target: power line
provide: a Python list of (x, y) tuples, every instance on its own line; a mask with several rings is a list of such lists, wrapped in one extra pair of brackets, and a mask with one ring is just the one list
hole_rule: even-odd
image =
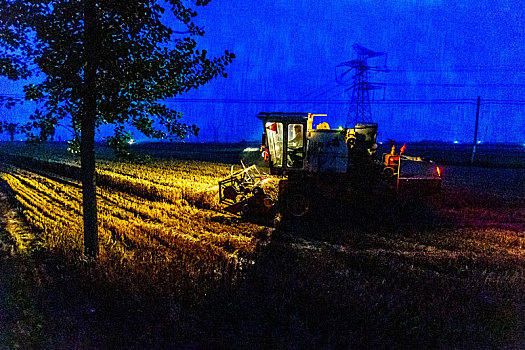
[(400, 83), (383, 83), (384, 85), (391, 86), (406, 86), (421, 87), (425, 86), (432, 87), (525, 87), (525, 84), (511, 83), (452, 83), (417, 83), (413, 84), (409, 83), (404, 83), (398, 82)]
[(437, 69), (389, 69), (389, 72), (396, 73), (448, 73), (446, 74), (455, 73), (476, 73), (499, 72), (508, 72), (521, 73), (525, 73), (525, 68), (515, 69), (517, 68), (501, 69), (470, 69), (467, 68), (463, 69), (449, 69), (445, 70)]
[[(329, 100), (323, 99), (301, 100), (287, 100), (249, 99), (194, 99), (169, 99), (164, 102), (174, 103), (176, 102), (189, 103), (213, 103), (236, 104), (317, 104), (340, 105), (349, 103), (352, 101), (347, 99)], [(476, 99), (424, 99), (411, 100), (405, 99), (407, 100), (370, 100), (370, 103), (380, 105), (415, 105), (420, 104), (424, 105), (457, 104), (469, 104), (476, 105)], [(525, 106), (525, 100), (482, 100), (481, 105), (506, 105)]]
[(473, 73), (478, 72), (521, 72), (525, 72), (525, 66), (522, 65), (518, 66), (514, 64), (507, 64), (478, 66), (458, 67), (442, 67), (432, 66), (428, 67), (416, 65), (407, 69), (406, 66), (411, 64), (408, 61), (402, 68), (398, 66), (396, 67), (392, 67), (388, 70), (391, 72), (398, 72), (402, 73), (409, 72), (449, 73), (458, 72), (469, 72)]
[[(176, 102), (189, 103), (212, 103), (245, 104), (307, 104), (311, 103), (326, 104), (347, 104), (352, 101), (347, 99), (331, 100), (322, 100), (318, 99), (306, 100), (280, 100), (276, 99), (272, 100), (266, 99), (230, 99), (204, 98), (202, 99), (192, 98), (190, 99), (171, 99), (165, 100), (165, 102), (176, 103)], [(370, 103), (387, 105), (390, 104), (475, 104), (477, 100), (471, 99), (439, 99), (423, 100), (420, 99), (416, 100), (370, 100)], [(525, 104), (525, 101), (519, 101), (524, 104)]]
[[(174, 98), (170, 99), (165, 99), (164, 102), (173, 103), (212, 103), (235, 104), (308, 104), (312, 103), (316, 104), (332, 104), (336, 105), (343, 104), (347, 104), (352, 101), (348, 99), (305, 99), (294, 100), (276, 99), (250, 99), (228, 98)], [(403, 105), (426, 104), (476, 104), (476, 99), (396, 99), (386, 99), (384, 100), (370, 100), (370, 103), (381, 105), (392, 105), (399, 104)], [(507, 100), (488, 99), (480, 101), (482, 105), (508, 105), (525, 106), (525, 100)], [(0, 94), (0, 98), (5, 97), (16, 96), (12, 95)], [(14, 99), (23, 99), (23, 97), (17, 97)]]
[[(335, 91), (341, 87), (333, 82), (336, 85), (329, 87), (331, 88), (326, 89), (323, 91), (322, 92), (311, 95), (308, 99), (318, 99), (324, 96), (325, 97), (329, 95), (329, 94), (333, 94), (334, 92)], [(305, 99), (307, 98), (302, 98)]]
[(5, 97), (22, 97), (22, 95), (15, 93), (3, 93), (1, 94), (0, 95), (0, 96)]
[(481, 104), (503, 105), (509, 105), (524, 106), (525, 104), (525, 100), (520, 100), (522, 101), (516, 100), (483, 100)]
[(311, 98), (311, 96), (316, 95), (320, 92), (324, 90), (332, 84), (336, 84), (334, 83), (336, 82), (330, 81), (326, 83), (306, 94), (302, 97), (303, 99), (309, 97)]

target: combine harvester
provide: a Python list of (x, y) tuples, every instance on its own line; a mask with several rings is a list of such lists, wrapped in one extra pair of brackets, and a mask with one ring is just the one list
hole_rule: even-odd
[[(434, 162), (417, 157), (404, 156), (404, 147), (396, 154), (394, 145), (390, 153), (382, 155), (381, 160), (376, 157), (377, 123), (355, 124), (353, 129), (342, 128), (330, 129), (327, 123), (322, 122), (313, 127), (314, 117), (327, 116), (307, 113), (259, 113), (257, 117), (262, 121), (264, 127), (262, 148), (264, 157), (269, 166), (271, 175), (263, 175), (252, 165), (232, 174), (219, 182), (219, 197), (225, 211), (235, 214), (253, 217), (273, 217), (278, 214), (287, 217), (302, 217), (327, 207), (363, 206), (381, 203), (390, 203), (393, 198), (407, 198), (432, 196), (438, 194), (441, 188), (441, 178), (440, 169)], [(267, 176), (279, 177), (278, 195), (274, 198), (263, 190), (261, 184)]]

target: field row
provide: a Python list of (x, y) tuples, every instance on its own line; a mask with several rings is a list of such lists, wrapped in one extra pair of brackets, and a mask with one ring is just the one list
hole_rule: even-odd
[[(116, 257), (120, 260), (167, 262), (173, 261), (204, 262), (208, 264), (237, 261), (239, 257), (249, 257), (255, 250), (255, 236), (261, 227), (232, 220), (226, 220), (214, 211), (200, 209), (191, 204), (199, 203), (201, 207), (213, 207), (213, 195), (205, 196), (199, 190), (212, 183), (212, 174), (208, 175), (209, 179), (208, 183), (200, 178), (184, 179), (181, 171), (170, 178), (160, 168), (155, 178), (151, 173), (137, 167), (130, 177), (123, 172), (131, 169), (99, 170), (99, 182), (102, 186), (98, 188), (99, 235), (101, 244), (101, 256)], [(44, 233), (45, 240), (51, 249), (60, 249), (66, 251), (82, 251), (81, 189), (73, 184), (62, 183), (20, 169), (16, 169), (3, 174), (2, 177), (14, 191), (28, 221)], [(228, 221), (227, 225), (220, 221)]]
[(225, 165), (200, 162), (184, 162), (180, 161), (158, 162), (146, 165), (102, 161), (97, 164), (97, 183), (101, 186), (113, 188), (119, 191), (136, 195), (154, 201), (166, 201), (174, 204), (181, 199), (201, 208), (216, 209), (218, 205), (217, 186), (218, 179), (225, 177), (231, 172)]

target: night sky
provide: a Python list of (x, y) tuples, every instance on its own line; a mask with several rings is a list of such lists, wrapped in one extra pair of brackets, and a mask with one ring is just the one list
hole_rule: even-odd
[[(371, 74), (370, 81), (385, 84), (385, 88), (371, 93), (373, 120), (379, 123), (379, 140), (419, 141), (432, 140), (472, 142), (476, 112), (476, 98), (481, 96), (479, 138), (483, 142), (525, 142), (525, 5), (522, 1), (472, 0), (459, 1), (445, 0), (364, 1), (264, 0), (214, 0), (207, 7), (199, 8), (195, 23), (205, 27), (206, 34), (198, 42), (213, 55), (220, 55), (225, 49), (234, 52), (237, 57), (228, 69), (228, 78), (216, 80), (192, 93), (167, 101), (170, 106), (184, 113), (184, 122), (197, 124), (201, 129), (200, 136), (189, 141), (221, 141), (259, 140), (262, 126), (255, 116), (260, 111), (307, 112), (328, 114), (327, 120), (333, 128), (346, 124), (349, 106), (348, 86), (337, 84), (335, 65), (356, 58), (352, 45), (356, 43), (375, 51), (386, 52), (386, 56), (370, 59), (368, 64), (388, 68), (390, 72)], [(34, 106), (28, 105), (0, 112), (0, 116), (9, 121), (19, 121), (27, 117)], [(21, 84), (0, 79), (0, 94), (21, 95)], [(67, 134), (59, 130), (58, 135), (66, 140)], [(99, 137), (107, 133), (102, 130)]]

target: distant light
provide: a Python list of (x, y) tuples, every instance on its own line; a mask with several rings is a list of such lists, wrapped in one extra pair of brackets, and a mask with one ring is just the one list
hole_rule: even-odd
[(452, 143), (456, 144), (459, 144), (459, 141), (456, 140)]
[(438, 176), (441, 177), (441, 171), (440, 167), (436, 167), (436, 171)]
[(135, 141), (134, 139), (130, 139), (128, 142), (128, 144), (132, 145)]
[(252, 152), (259, 151), (259, 148), (252, 147), (248, 147), (244, 149), (243, 152)]
[(379, 144), (383, 144), (383, 142), (379, 142)]
[(481, 144), (483, 142), (481, 141), (477, 141), (477, 144)]

